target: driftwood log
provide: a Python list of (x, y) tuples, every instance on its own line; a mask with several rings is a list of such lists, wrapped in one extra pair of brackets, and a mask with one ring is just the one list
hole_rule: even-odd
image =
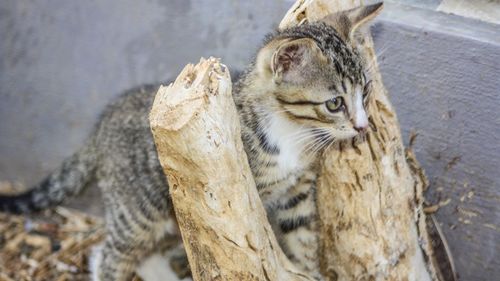
[[(158, 91), (150, 117), (151, 125), (161, 163), (168, 178), (174, 207), (195, 280), (309, 280), (310, 278), (297, 271), (280, 249), (269, 224), (257, 193), (240, 137), (240, 126), (231, 94), (231, 84), (228, 70), (215, 59), (202, 60), (197, 66), (187, 65), (173, 84)], [(379, 74), (371, 38), (366, 36), (363, 47), (368, 61), (373, 62), (372, 74), (373, 90), (369, 107), (371, 130), (363, 137), (347, 142), (342, 142), (324, 153), (318, 191), (318, 206), (321, 223), (321, 268), (327, 280), (420, 280), (451, 280), (439, 270), (426, 225), (422, 193), (428, 183), (412, 152), (404, 149), (398, 122)], [(288, 11), (279, 28), (320, 19), (330, 13), (359, 6), (361, 1), (349, 0), (300, 0)]]

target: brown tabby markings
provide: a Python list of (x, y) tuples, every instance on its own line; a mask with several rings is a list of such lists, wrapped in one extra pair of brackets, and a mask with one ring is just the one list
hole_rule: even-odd
[[(260, 196), (267, 210), (269, 219), (286, 254), (296, 265), (316, 278), (321, 279), (317, 256), (318, 243), (315, 199), (316, 187), (316, 165), (318, 152), (337, 140), (352, 138), (368, 127), (368, 120), (364, 107), (371, 86), (366, 76), (366, 65), (357, 49), (356, 30), (380, 11), (380, 5), (371, 5), (332, 15), (319, 22), (306, 24), (274, 33), (267, 38), (254, 61), (233, 88), (233, 95), (240, 117), (244, 145)], [(159, 249), (179, 242), (180, 237), (174, 220), (165, 178), (158, 160), (147, 117), (158, 86), (146, 86), (128, 92), (107, 108), (86, 146), (62, 164), (61, 169), (50, 175), (30, 192), (14, 197), (0, 196), (0, 209), (18, 212), (39, 210), (59, 203), (69, 196), (77, 193), (88, 184), (94, 182), (101, 188), (106, 209), (106, 223), (108, 234), (102, 250), (96, 261), (95, 280), (129, 280), (139, 262)]]

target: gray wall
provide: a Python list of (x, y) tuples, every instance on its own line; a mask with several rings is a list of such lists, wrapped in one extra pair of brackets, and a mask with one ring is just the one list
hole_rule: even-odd
[(500, 85), (500, 27), (475, 21), (425, 10), (413, 9), (397, 5), (390, 5), (373, 31), (377, 48), (383, 52), (379, 59), (384, 81), (398, 114), (406, 141), (412, 130), (418, 133), (415, 146), (416, 156), (423, 165), (430, 180), (431, 186), (427, 196), (429, 203), (446, 203), (437, 214), (437, 218), (450, 245), (462, 280), (500, 280)]
[(143, 83), (163, 81), (175, 75), (188, 62), (197, 62), (201, 56), (217, 56), (233, 68), (242, 68), (258, 45), (263, 35), (274, 27), (290, 5), (290, 1), (233, 1), (202, 0), (148, 1), (122, 0), (105, 1), (95, 0), (76, 1), (56, 0), (31, 1), (24, 0), (0, 0), (0, 180), (17, 180), (29, 185), (33, 184), (79, 146), (105, 104), (122, 90)]
[[(232, 68), (241, 69), (252, 55), (264, 35), (276, 25), (293, 1), (230, 1), (178, 0), (174, 1), (94, 0), (78, 1), (56, 0), (0, 0), (0, 169), (0, 180), (19, 181), (29, 186), (39, 180), (80, 146), (105, 104), (122, 90), (141, 83), (163, 81), (175, 75), (188, 62), (195, 62), (202, 56), (219, 56)], [(415, 150), (431, 181), (428, 202), (450, 202), (439, 210), (437, 216), (450, 243), (462, 280), (493, 280), (484, 276), (500, 276), (500, 192), (499, 182), (500, 126), (499, 101), (500, 87), (500, 34), (498, 26), (398, 5), (389, 5), (374, 30), (376, 47), (381, 53), (380, 62), (384, 80), (398, 113), (405, 139), (412, 129), (419, 133)]]

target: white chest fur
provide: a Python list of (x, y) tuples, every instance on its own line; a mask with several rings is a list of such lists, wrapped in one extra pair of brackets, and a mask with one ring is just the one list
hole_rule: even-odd
[(281, 115), (275, 115), (270, 117), (268, 125), (266, 129), (266, 134), (269, 142), (277, 146), (280, 150), (280, 152), (277, 160), (280, 172), (285, 175), (298, 170), (302, 170), (308, 163), (302, 156), (302, 152), (304, 147), (304, 141), (300, 141), (301, 135), (298, 131), (299, 129), (296, 124), (294, 124)]

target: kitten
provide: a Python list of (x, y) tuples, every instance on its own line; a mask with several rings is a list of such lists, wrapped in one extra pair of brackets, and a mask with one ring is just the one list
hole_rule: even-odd
[[(259, 193), (282, 248), (290, 259), (299, 268), (318, 279), (322, 279), (319, 271), (316, 208), (315, 204), (316, 166), (318, 152), (335, 141), (354, 137), (368, 128), (368, 120), (365, 106), (370, 90), (370, 82), (367, 77), (367, 66), (358, 50), (356, 37), (360, 29), (381, 10), (382, 3), (330, 15), (318, 22), (304, 24), (274, 33), (268, 36), (253, 62), (234, 86), (233, 93), (242, 126), (242, 138)], [(28, 192), (14, 197), (0, 196), (0, 209), (16, 212), (25, 212), (43, 209), (61, 203), (66, 197), (76, 194), (89, 183), (96, 183), (101, 188), (106, 209), (107, 236), (102, 249), (95, 279), (100, 280), (129, 280), (139, 262), (159, 249), (167, 240), (179, 237), (165, 178), (157, 156), (148, 120), (148, 115), (158, 86), (145, 86), (127, 92), (106, 109), (88, 142), (81, 150), (63, 162), (62, 167)]]

